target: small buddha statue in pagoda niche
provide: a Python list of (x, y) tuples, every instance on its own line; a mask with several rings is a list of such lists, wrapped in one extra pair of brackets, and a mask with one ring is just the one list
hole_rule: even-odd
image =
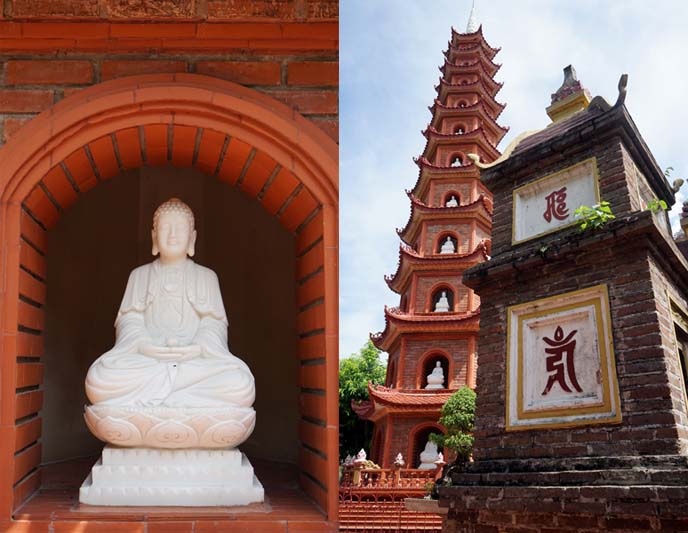
[(451, 197), (446, 201), (445, 206), (446, 207), (458, 207), (459, 205), (458, 201), (455, 195), (451, 195)]
[[(89, 369), (85, 383), (86, 393), (92, 405), (86, 407), (86, 420), (92, 432), (99, 438), (116, 445), (178, 448), (189, 447), (234, 447), (251, 435), (255, 422), (255, 412), (252, 407), (255, 397), (254, 377), (246, 364), (228, 350), (228, 323), (217, 277), (213, 271), (192, 261), (196, 235), (193, 211), (179, 199), (172, 198), (158, 207), (154, 214), (152, 233), (152, 254), (159, 258), (132, 271), (115, 321), (116, 339), (114, 347), (96, 360)], [(160, 427), (161, 416), (169, 424)]]
[(441, 365), (441, 361), (437, 361), (435, 366), (430, 374), (426, 377), (427, 381), (426, 389), (444, 389), (444, 371)]
[(435, 469), (437, 468), (436, 462), (439, 458), (437, 444), (429, 440), (428, 440), (423, 451), (420, 454), (420, 464), (418, 468), (426, 470)]
[(435, 305), (433, 312), (449, 312), (450, 309), (446, 291), (442, 291), (441, 295), (439, 299)]
[(456, 251), (454, 243), (451, 237), (447, 236), (446, 239), (441, 247), (440, 252), (440, 254), (452, 254), (456, 253)]

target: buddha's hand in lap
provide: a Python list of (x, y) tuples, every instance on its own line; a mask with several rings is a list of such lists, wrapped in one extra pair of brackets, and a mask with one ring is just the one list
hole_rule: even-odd
[(141, 354), (163, 361), (181, 361), (190, 360), (200, 356), (202, 352), (202, 348), (198, 345), (176, 346), (158, 346), (151, 344), (143, 344), (140, 348)]

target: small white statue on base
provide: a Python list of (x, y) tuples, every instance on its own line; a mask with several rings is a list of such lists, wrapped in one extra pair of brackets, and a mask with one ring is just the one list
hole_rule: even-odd
[(108, 444), (80, 491), (80, 502), (101, 505), (240, 505), (263, 501), (263, 489), (246, 457), (235, 448), (249, 437), (255, 425), (255, 387), (253, 375), (245, 363), (230, 353), (227, 344), (228, 324), (216, 273), (192, 261), (196, 236), (193, 211), (180, 200), (174, 198), (160, 205), (154, 215), (152, 234), (152, 254), (161, 256), (151, 263), (138, 267), (131, 273), (115, 323), (116, 339), (114, 347), (96, 360), (89, 369), (85, 384), (87, 395), (92, 404), (85, 409), (85, 420), (92, 433)]
[(405, 466), (405, 462), (401, 453), (398, 453), (394, 461), (394, 466), (398, 468), (402, 468)]
[(459, 204), (455, 195), (452, 195), (448, 201), (446, 202), (445, 207), (457, 207), (460, 205)]
[(439, 458), (437, 446), (433, 441), (428, 440), (423, 451), (421, 452), (420, 457), (420, 461), (421, 463), (418, 468), (424, 470), (435, 469), (438, 467), (435, 463)]
[(440, 250), (440, 254), (452, 254), (456, 253), (456, 251), (454, 243), (451, 238), (452, 237), (447, 236), (445, 241), (442, 246)]
[(446, 291), (442, 291), (441, 295), (438, 301), (435, 305), (433, 312), (449, 312), (450, 309)]
[(427, 377), (427, 384), (425, 389), (444, 389), (444, 372), (440, 361), (437, 361), (435, 366), (432, 371)]

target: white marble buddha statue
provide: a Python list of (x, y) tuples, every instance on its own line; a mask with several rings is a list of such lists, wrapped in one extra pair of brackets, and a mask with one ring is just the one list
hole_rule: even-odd
[(427, 381), (426, 389), (444, 389), (444, 372), (440, 361), (437, 361), (435, 366), (430, 374), (426, 377)]
[[(96, 360), (89, 369), (85, 384), (87, 396), (92, 405), (86, 408), (86, 420), (93, 433), (103, 441), (125, 446), (182, 447), (223, 447), (236, 446), (251, 434), (255, 421), (255, 412), (251, 407), (255, 398), (254, 376), (244, 362), (230, 353), (227, 344), (228, 324), (216, 273), (192, 261), (196, 236), (193, 211), (180, 200), (174, 198), (164, 203), (155, 211), (152, 232), (152, 253), (157, 259), (132, 271), (115, 321), (116, 339), (114, 347)], [(133, 412), (139, 413), (135, 417), (125, 415)]]
[(456, 253), (456, 249), (455, 248), (454, 243), (451, 238), (452, 237), (447, 236), (446, 239), (441, 247), (440, 252), (440, 254), (452, 254)]
[(460, 205), (459, 204), (455, 195), (452, 195), (447, 202), (446, 201), (445, 207), (457, 207)]
[(420, 462), (419, 469), (435, 469), (438, 467), (435, 463), (439, 458), (437, 444), (429, 440), (428, 440), (423, 451), (420, 454)]
[(439, 299), (435, 305), (433, 312), (449, 312), (450, 309), (446, 291), (442, 291), (441, 295)]

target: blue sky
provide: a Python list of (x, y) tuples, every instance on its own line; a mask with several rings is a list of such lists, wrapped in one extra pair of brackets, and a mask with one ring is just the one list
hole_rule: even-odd
[[(340, 81), (340, 204), (341, 208), (340, 295), (340, 356), (346, 356), (358, 350), (366, 341), (369, 333), (384, 329), (383, 305), (398, 305), (398, 295), (389, 290), (382, 277), (396, 270), (399, 240), (394, 229), (405, 225), (410, 209), (404, 190), (413, 187), (419, 171), (411, 159), (423, 152), (424, 140), (421, 133), (431, 117), (427, 108), (432, 102), (451, 27), (464, 32), (472, 0), (342, 0), (340, 10)], [(688, 122), (688, 72), (685, 59), (688, 48), (688, 3), (683, 0), (576, 0), (477, 0), (478, 16), (490, 46), (502, 48), (494, 61), (503, 65), (495, 79), (505, 83), (496, 100), (508, 104), (499, 122), (512, 128), (499, 147), (503, 149), (521, 131), (543, 128), (549, 121), (544, 110), (563, 79), (563, 67), (573, 64), (582, 83), (595, 95), (603, 95), (611, 104), (616, 100), (618, 79), (623, 72), (629, 74), (627, 107), (662, 169), (672, 165), (675, 177), (688, 177), (688, 155), (686, 129)], [(688, 186), (683, 187), (678, 200), (688, 199)], [(676, 202), (672, 218), (676, 225)]]

